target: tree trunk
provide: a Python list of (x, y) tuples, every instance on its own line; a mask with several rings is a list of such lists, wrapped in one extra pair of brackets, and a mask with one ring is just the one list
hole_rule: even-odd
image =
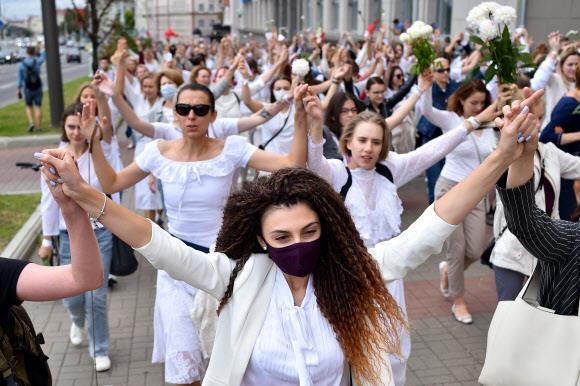
[(94, 74), (98, 68), (98, 53), (99, 39), (98, 35), (100, 23), (98, 19), (97, 0), (90, 0), (89, 5), (91, 24), (91, 28), (90, 37), (92, 45), (92, 70)]

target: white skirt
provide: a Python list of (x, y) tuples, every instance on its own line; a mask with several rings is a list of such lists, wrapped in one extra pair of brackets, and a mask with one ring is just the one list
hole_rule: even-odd
[[(404, 386), (406, 382), (406, 369), (411, 350), (411, 339), (409, 331), (401, 329), (399, 330), (400, 338), (401, 353), (402, 359), (394, 355), (389, 355), (389, 358), (393, 374), (393, 378), (395, 386)], [(407, 319), (407, 313), (404, 288), (403, 279), (397, 279), (387, 284), (388, 291), (396, 301), (404, 315)]]
[(190, 319), (190, 312), (192, 308), (197, 290), (183, 282), (172, 279), (165, 271), (159, 270), (157, 277), (157, 287), (154, 317), (154, 343), (152, 359), (152, 363), (165, 363), (165, 382), (176, 384), (188, 384), (201, 380), (205, 371), (205, 366), (203, 361), (199, 336)]

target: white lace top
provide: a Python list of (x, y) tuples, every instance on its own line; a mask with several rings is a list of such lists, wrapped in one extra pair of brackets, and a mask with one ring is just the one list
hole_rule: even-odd
[(289, 386), (337, 386), (341, 384), (345, 357), (330, 324), (320, 311), (314, 291), (312, 275), (310, 277), (305, 296), (300, 306), (295, 306), (291, 291), (281, 271), (277, 269), (273, 292), (265, 319), (255, 344), (241, 386), (266, 385)]
[[(403, 154), (389, 152), (387, 159), (380, 162), (387, 166), (393, 177), (393, 182), (373, 170), (356, 169), (351, 170), (352, 178), (352, 184), (346, 196), (345, 203), (366, 246), (371, 248), (381, 241), (390, 239), (400, 233), (401, 216), (403, 209), (402, 203), (397, 193), (397, 189), (413, 179), (429, 167), (444, 157), (466, 138), (467, 132), (466, 128), (461, 124), (456, 128), (411, 152)], [(314, 144), (310, 138), (308, 154), (308, 168), (329, 182), (338, 193), (346, 183), (349, 176), (343, 161), (323, 158), (323, 143)]]
[(240, 136), (231, 136), (226, 138), (223, 150), (219, 155), (209, 160), (190, 162), (180, 162), (171, 160), (163, 156), (159, 150), (159, 144), (161, 140), (156, 140), (147, 145), (142, 153), (134, 159), (136, 163), (143, 172), (151, 173), (162, 181), (164, 198), (168, 217), (168, 231), (177, 237), (202, 246), (209, 247), (214, 241), (221, 226), (223, 208), (229, 194), (234, 174), (239, 167), (245, 167), (256, 148)]

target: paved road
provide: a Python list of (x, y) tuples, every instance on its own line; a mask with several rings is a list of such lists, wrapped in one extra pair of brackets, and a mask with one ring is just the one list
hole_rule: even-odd
[[(4, 65), (0, 65), (0, 108), (15, 102), (17, 101), (16, 93), (17, 81), (17, 70), (18, 64), (6, 64)], [(75, 63), (66, 63), (64, 56), (61, 56), (61, 66), (63, 81), (64, 82), (77, 79), (90, 73), (90, 58), (88, 53), (83, 52), (83, 61), (81, 64)], [(42, 67), (42, 75), (43, 83), (47, 88), (46, 67), (46, 63)]]

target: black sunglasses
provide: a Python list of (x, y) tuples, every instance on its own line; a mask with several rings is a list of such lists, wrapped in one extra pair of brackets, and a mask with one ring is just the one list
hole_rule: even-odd
[(178, 115), (183, 116), (188, 116), (192, 109), (196, 116), (202, 117), (208, 114), (212, 106), (205, 104), (198, 104), (192, 105), (183, 103), (179, 103), (175, 105), (175, 110)]
[(441, 73), (450, 72), (450, 68), (439, 68), (435, 70), (437, 73)]
[(394, 78), (399, 79), (403, 79), (403, 74), (402, 74), (398, 73), (400, 74), (396, 74), (395, 73)]

